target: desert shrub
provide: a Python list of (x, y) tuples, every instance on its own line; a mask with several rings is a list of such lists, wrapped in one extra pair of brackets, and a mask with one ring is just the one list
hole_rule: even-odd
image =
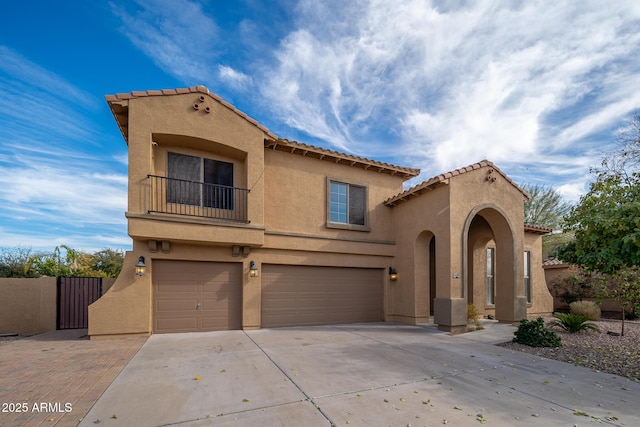
[(546, 328), (542, 317), (538, 317), (537, 319), (533, 320), (522, 319), (519, 324), (514, 336), (514, 342), (534, 347), (558, 347), (562, 345), (561, 340), (557, 333)]
[(589, 322), (590, 318), (589, 317), (573, 313), (557, 313), (553, 316), (557, 319), (549, 323), (549, 326), (556, 326), (560, 327), (568, 332), (573, 333), (584, 331), (592, 330), (600, 332), (599, 328), (594, 324)]
[(473, 324), (474, 329), (476, 330), (480, 330), (484, 329), (482, 325), (479, 320), (480, 315), (479, 314), (476, 307), (472, 304), (468, 304), (467, 310), (468, 324)]
[(595, 302), (591, 301), (577, 301), (573, 302), (569, 305), (571, 313), (588, 317), (590, 321), (591, 320), (600, 320), (601, 316), (601, 310), (599, 306)]

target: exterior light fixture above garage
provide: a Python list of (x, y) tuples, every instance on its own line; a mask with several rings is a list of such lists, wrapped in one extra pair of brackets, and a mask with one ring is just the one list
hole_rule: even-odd
[(145, 264), (145, 260), (144, 256), (140, 256), (138, 262), (135, 264), (136, 272), (135, 274), (138, 276), (143, 276), (145, 273), (146, 266)]
[(250, 266), (249, 273), (250, 277), (258, 277), (258, 269), (254, 261), (250, 261)]

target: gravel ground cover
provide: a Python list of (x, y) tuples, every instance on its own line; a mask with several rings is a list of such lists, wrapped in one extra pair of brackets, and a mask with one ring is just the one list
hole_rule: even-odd
[[(501, 347), (524, 352), (547, 358), (571, 363), (598, 371), (610, 373), (626, 377), (640, 382), (640, 321), (625, 321), (625, 336), (619, 336), (611, 335), (607, 332), (620, 333), (621, 329), (621, 321), (603, 319), (594, 323), (601, 329), (600, 334), (594, 331), (575, 333), (568, 333), (557, 327), (550, 328), (557, 332), (562, 341), (562, 346), (557, 348), (536, 348), (512, 342), (501, 344)], [(547, 318), (544, 323), (548, 323), (552, 318)]]

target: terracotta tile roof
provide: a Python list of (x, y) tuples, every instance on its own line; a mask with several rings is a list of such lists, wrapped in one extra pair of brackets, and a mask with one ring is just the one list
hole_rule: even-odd
[(499, 174), (523, 194), (525, 198), (530, 199), (529, 195), (503, 172), (491, 162), (487, 160), (483, 160), (474, 164), (438, 175), (427, 180), (397, 195), (386, 200), (384, 204), (388, 206), (395, 206), (401, 203), (409, 200), (443, 185), (447, 185), (449, 180), (454, 177), (465, 173), (471, 171), (486, 167), (489, 167)]
[(265, 148), (297, 154), (299, 155), (351, 166), (393, 175), (397, 175), (407, 179), (417, 176), (420, 172), (420, 169), (399, 166), (373, 160), (349, 154), (343, 153), (284, 139), (279, 139), (275, 141), (265, 140)]
[(130, 93), (120, 93), (113, 95), (106, 95), (105, 98), (111, 109), (125, 140), (128, 144), (128, 116), (126, 113), (127, 107), (120, 104), (120, 101), (124, 101), (135, 98), (154, 96), (163, 96), (178, 95), (192, 93), (200, 93), (208, 95), (222, 105), (229, 109), (255, 126), (265, 133), (266, 136), (272, 139), (279, 139), (276, 135), (272, 133), (265, 127), (255, 120), (225, 101), (217, 95), (209, 91), (205, 86), (200, 85), (185, 88), (139, 91), (133, 91)]
[(546, 234), (550, 233), (554, 230), (553, 229), (546, 227), (530, 224), (524, 223), (524, 228), (525, 232), (529, 232), (539, 234)]
[(200, 85), (185, 88), (139, 91), (134, 91), (130, 93), (120, 93), (113, 95), (106, 95), (105, 98), (114, 116), (124, 138), (128, 142), (128, 107), (125, 101), (135, 98), (154, 96), (165, 96), (198, 93), (206, 94), (247, 121), (255, 126), (265, 133), (265, 148), (288, 152), (334, 162), (390, 174), (401, 176), (406, 179), (419, 175), (420, 169), (398, 166), (365, 158), (288, 140), (278, 137), (258, 122), (208, 90), (205, 86)]

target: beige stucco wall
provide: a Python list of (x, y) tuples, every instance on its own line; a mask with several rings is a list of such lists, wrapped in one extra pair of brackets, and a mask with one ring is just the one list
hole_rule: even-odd
[(0, 278), (0, 299), (2, 306), (0, 310), (0, 333), (17, 333), (21, 335), (31, 335), (56, 329), (57, 302), (56, 297), (56, 277), (31, 278), (30, 279), (18, 278)]
[[(153, 261), (160, 259), (242, 263), (245, 273), (243, 281), (243, 328), (249, 329), (259, 328), (261, 315), (261, 277), (250, 278), (248, 274), (250, 260), (260, 268), (264, 264), (312, 265), (387, 269), (395, 254), (395, 242), (390, 208), (383, 205), (382, 201), (402, 191), (402, 177), (265, 148), (263, 132), (236, 114), (205, 96), (205, 103), (213, 109), (210, 114), (193, 110), (192, 104), (199, 101), (201, 94), (137, 98), (129, 101), (129, 205), (127, 213), (129, 233), (133, 240), (133, 251), (127, 254), (121, 275), (108, 292), (89, 308), (89, 334), (94, 338), (122, 334), (148, 334), (152, 332)], [(249, 187), (249, 224), (242, 224), (198, 218), (148, 214), (149, 196), (147, 174), (166, 176), (167, 152), (173, 152), (234, 162), (235, 185)], [(369, 230), (361, 231), (327, 228), (327, 178), (365, 185), (367, 189), (368, 219)], [(134, 265), (140, 255), (146, 257), (147, 271), (144, 277), (135, 277)], [(250, 248), (249, 256), (233, 256), (233, 245)], [(148, 240), (158, 240), (158, 249), (152, 253)], [(169, 241), (170, 250), (161, 250), (161, 240)]]
[[(265, 226), (269, 232), (305, 233), (317, 236), (366, 240), (394, 240), (394, 231), (391, 219), (391, 208), (381, 204), (388, 198), (401, 192), (403, 181), (401, 177), (303, 156), (266, 149), (265, 154)], [(327, 178), (338, 181), (362, 185), (367, 188), (367, 196), (369, 231), (344, 230), (327, 227)]]
[(469, 244), (468, 228), (475, 215), (481, 216), (491, 228), (496, 249), (496, 279), (495, 318), (507, 322), (514, 321), (526, 316), (526, 298), (524, 294), (523, 267), (524, 203), (525, 197), (513, 184), (492, 167), (485, 167), (464, 173), (451, 179), (451, 194), (452, 218), (451, 223), (452, 243), (450, 248), (452, 256), (452, 275), (461, 272), (461, 284), (455, 283), (452, 287), (452, 298), (463, 299), (465, 310), (468, 290), (468, 281), (472, 271), (471, 265), (467, 265)]
[[(153, 261), (163, 259), (242, 263), (245, 273), (243, 281), (243, 328), (259, 328), (261, 313), (261, 277), (248, 278), (249, 263), (253, 260), (260, 269), (263, 264), (280, 264), (378, 268), (385, 272), (391, 265), (398, 271), (399, 279), (391, 283), (385, 275), (385, 316), (387, 320), (414, 323), (426, 322), (434, 305), (436, 321), (451, 329), (466, 326), (466, 308), (470, 290), (475, 294), (472, 278), (476, 258), (467, 246), (478, 242), (469, 230), (473, 215), (486, 218), (500, 254), (498, 319), (510, 321), (525, 316), (526, 305), (523, 282), (523, 194), (496, 171), (493, 180), (487, 181), (488, 166), (455, 176), (431, 191), (394, 207), (383, 205), (384, 201), (402, 191), (403, 177), (361, 167), (312, 157), (264, 147), (264, 131), (205, 94), (191, 93), (171, 96), (142, 96), (119, 102), (128, 105), (129, 185), (128, 228), (133, 241), (133, 251), (127, 254), (122, 274), (105, 295), (89, 308), (89, 334), (95, 337), (116, 334), (148, 334), (152, 331)], [(166, 160), (168, 151), (221, 160), (234, 163), (234, 185), (249, 188), (248, 223), (233, 223), (211, 219), (149, 214), (150, 196), (148, 173), (166, 177)], [(359, 230), (336, 228), (327, 223), (327, 194), (328, 178), (367, 187), (368, 225)], [(147, 259), (147, 275), (140, 277), (134, 276), (134, 265), (140, 255)], [(249, 255), (233, 256), (232, 246), (247, 248)], [(428, 245), (435, 236), (435, 263)], [(158, 241), (157, 251), (148, 245), (149, 239)], [(161, 250), (161, 241), (169, 241), (169, 249)], [(433, 275), (436, 291), (431, 291)]]
[(92, 339), (120, 334), (145, 335), (150, 333), (151, 306), (150, 275), (135, 276), (135, 265), (140, 255), (134, 251), (126, 252), (122, 270), (114, 283), (103, 296), (88, 307), (88, 315), (89, 319), (88, 332)]
[(393, 207), (393, 219), (397, 249), (394, 265), (398, 273), (398, 280), (390, 284), (388, 295), (388, 320), (412, 324), (427, 322), (430, 316), (429, 307), (431, 296), (429, 290), (429, 270), (428, 247), (431, 236), (435, 237), (436, 255), (435, 275), (438, 296), (448, 296), (450, 289), (450, 240), (449, 225), (450, 217), (449, 190), (448, 186), (443, 186), (409, 201)]
[[(163, 226), (152, 225), (145, 221), (135, 221), (140, 215), (145, 216), (150, 205), (150, 185), (147, 174), (166, 176), (165, 162), (168, 151), (191, 155), (201, 155), (234, 163), (235, 186), (249, 188), (248, 201), (248, 220), (252, 226), (245, 234), (245, 245), (260, 245), (262, 241), (261, 229), (264, 222), (264, 133), (258, 128), (207, 95), (191, 93), (182, 95), (133, 98), (128, 101), (129, 111), (129, 191), (127, 216), (131, 219), (129, 223), (129, 234), (134, 238), (176, 239), (183, 232), (187, 233), (185, 240), (196, 240), (201, 235), (200, 241), (207, 242), (214, 227), (201, 221), (190, 221), (191, 227), (166, 222)], [(199, 109), (194, 111), (193, 104), (199, 104)], [(210, 108), (210, 113), (205, 112), (206, 107)], [(222, 229), (213, 232), (226, 232)], [(199, 101), (202, 95), (205, 101)]]
[(527, 309), (527, 317), (547, 316), (552, 314), (554, 309), (553, 297), (548, 288), (543, 266), (542, 253), (542, 235), (533, 233), (525, 233), (525, 250), (531, 251), (531, 276), (532, 300)]
[[(526, 299), (524, 294), (522, 253), (524, 249), (523, 212), (524, 195), (510, 182), (497, 172), (489, 173), (489, 166), (450, 177), (445, 184), (393, 208), (396, 239), (398, 245), (396, 261), (400, 278), (390, 289), (390, 319), (410, 323), (419, 323), (428, 318), (429, 286), (424, 281), (424, 251), (415, 250), (417, 240), (423, 247), (426, 240), (417, 237), (434, 235), (436, 239), (436, 291), (434, 321), (446, 329), (453, 330), (466, 327), (466, 311), (469, 298), (469, 286), (478, 275), (479, 263), (474, 267), (475, 260), (480, 260), (481, 256), (471, 256), (480, 248), (472, 246), (480, 241), (483, 249), (490, 238), (494, 238), (497, 247), (497, 281), (496, 304), (498, 320), (513, 321), (526, 316)], [(486, 237), (481, 230), (469, 233), (474, 216), (482, 216), (491, 228)], [(484, 287), (484, 280), (470, 288), (474, 294), (476, 289)], [(496, 180), (486, 180), (487, 175), (491, 175)]]

